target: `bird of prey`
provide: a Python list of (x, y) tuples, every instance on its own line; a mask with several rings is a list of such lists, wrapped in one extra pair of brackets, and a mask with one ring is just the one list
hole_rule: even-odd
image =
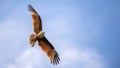
[(32, 16), (32, 21), (34, 29), (34, 34), (31, 34), (30, 37), (30, 43), (32, 47), (34, 46), (37, 41), (38, 43), (38, 44), (41, 48), (47, 55), (50, 59), (51, 63), (51, 64), (55, 65), (59, 64), (60, 59), (58, 54), (53, 46), (47, 39), (44, 35), (45, 33), (42, 29), (42, 21), (40, 16), (33, 7), (29, 4), (28, 6), (28, 10), (29, 10)]

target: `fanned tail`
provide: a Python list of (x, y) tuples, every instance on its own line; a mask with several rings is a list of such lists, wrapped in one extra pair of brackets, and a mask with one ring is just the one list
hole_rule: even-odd
[(35, 34), (31, 34), (29, 40), (30, 43), (32, 47), (34, 46), (37, 40), (35, 37), (37, 36)]

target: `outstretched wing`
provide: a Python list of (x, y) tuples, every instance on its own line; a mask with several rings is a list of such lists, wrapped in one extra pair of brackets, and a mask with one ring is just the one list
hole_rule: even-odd
[(37, 35), (41, 30), (42, 32), (42, 21), (40, 16), (33, 7), (29, 4), (28, 6), (28, 10), (31, 12), (33, 25), (34, 29), (34, 31)]
[[(55, 65), (56, 64), (57, 65), (59, 63), (60, 59), (58, 54), (53, 46), (46, 38), (47, 37), (42, 37), (44, 38), (39, 38), (38, 41), (39, 46), (41, 47), (43, 51), (47, 54), (51, 61), (51, 63)], [(28, 9), (31, 13), (32, 14), (32, 18), (34, 29), (35, 34), (36, 32), (36, 35), (39, 34), (40, 31), (42, 31), (42, 21), (39, 15), (31, 5), (28, 5)], [(31, 38), (35, 38), (33, 37), (31, 36)], [(34, 44), (33, 45), (35, 44), (32, 42), (30, 42)]]
[(46, 38), (46, 37), (39, 39), (38, 42), (39, 45), (42, 49), (49, 57), (51, 61), (51, 64), (55, 64), (53, 65), (57, 64), (55, 65), (59, 64), (60, 59), (58, 54), (53, 46)]

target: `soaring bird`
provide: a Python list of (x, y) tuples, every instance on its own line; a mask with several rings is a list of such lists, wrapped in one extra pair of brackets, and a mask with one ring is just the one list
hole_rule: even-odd
[(31, 34), (30, 37), (30, 43), (32, 47), (34, 46), (37, 41), (38, 43), (38, 44), (41, 48), (47, 55), (50, 59), (51, 63), (51, 64), (55, 65), (59, 64), (60, 59), (58, 54), (54, 47), (53, 46), (47, 39), (44, 34), (46, 33), (42, 30), (42, 21), (40, 16), (33, 7), (29, 4), (28, 6), (28, 10), (29, 10), (32, 16), (32, 21), (34, 29), (34, 34)]

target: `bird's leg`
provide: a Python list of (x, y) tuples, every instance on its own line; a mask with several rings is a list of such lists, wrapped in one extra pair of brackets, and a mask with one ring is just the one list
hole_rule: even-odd
[(44, 37), (45, 33), (44, 31), (41, 31), (35, 36), (40, 39)]
[(37, 34), (31, 34), (29, 40), (30, 43), (32, 47), (34, 46), (37, 40), (36, 35)]

